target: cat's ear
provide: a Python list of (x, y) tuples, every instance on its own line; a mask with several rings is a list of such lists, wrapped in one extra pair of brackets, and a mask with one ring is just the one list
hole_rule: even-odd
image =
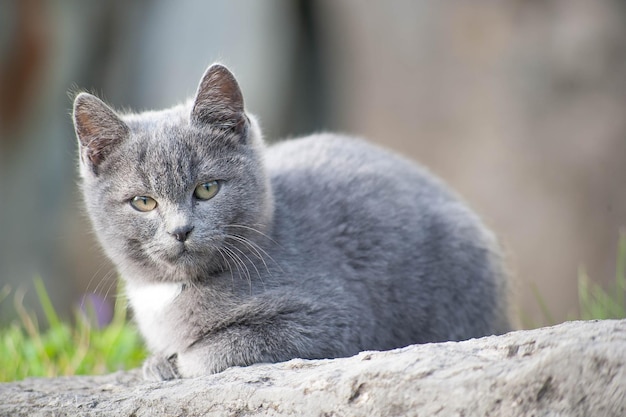
[(82, 163), (87, 164), (96, 174), (99, 166), (115, 147), (129, 136), (129, 128), (110, 107), (93, 95), (86, 93), (81, 93), (74, 99), (73, 120), (76, 133), (80, 147), (80, 156)]
[(238, 133), (244, 134), (248, 126), (248, 120), (244, 110), (243, 96), (234, 75), (225, 67), (219, 64), (214, 64), (208, 68), (202, 78), (195, 97), (191, 117), (193, 123), (202, 124), (210, 124), (224, 129), (233, 130)]

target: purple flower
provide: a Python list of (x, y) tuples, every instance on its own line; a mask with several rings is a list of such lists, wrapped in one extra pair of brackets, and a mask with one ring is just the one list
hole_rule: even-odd
[(99, 328), (102, 328), (111, 323), (113, 316), (113, 309), (111, 304), (107, 299), (100, 295), (95, 293), (88, 293), (83, 295), (80, 305), (80, 310), (88, 321)]

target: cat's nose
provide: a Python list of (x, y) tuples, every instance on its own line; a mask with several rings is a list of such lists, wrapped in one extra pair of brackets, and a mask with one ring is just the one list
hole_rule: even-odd
[(193, 229), (193, 226), (184, 226), (176, 229), (169, 233), (178, 241), (181, 242), (185, 242)]

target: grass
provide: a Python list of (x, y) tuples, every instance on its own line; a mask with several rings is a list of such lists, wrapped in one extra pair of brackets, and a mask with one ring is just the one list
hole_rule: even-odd
[[(34, 314), (28, 311), (19, 303), (15, 303), (20, 320), (0, 330), (0, 381), (18, 380), (32, 376), (42, 376), (51, 377), (64, 375), (101, 374), (123, 369), (128, 369), (139, 366), (146, 355), (140, 336), (136, 328), (127, 322), (125, 302), (120, 299), (116, 300), (112, 322), (102, 328), (98, 328), (88, 314), (76, 310), (74, 323), (62, 321), (53, 307), (42, 280), (37, 279), (34, 284), (47, 324), (45, 330), (40, 326)], [(0, 300), (7, 298), (9, 291), (5, 288), (0, 296)]]
[[(578, 289), (579, 309), (578, 315), (570, 316), (570, 320), (617, 319), (626, 318), (626, 230), (620, 232), (617, 254), (615, 281), (606, 289), (592, 281), (583, 267), (579, 268), (577, 285)], [(531, 289), (540, 309), (545, 325), (553, 325), (557, 323), (548, 305), (534, 284)], [(522, 314), (522, 322), (525, 328), (540, 327), (526, 316)]]
[(580, 312), (580, 318), (584, 320), (599, 319), (615, 319), (626, 318), (626, 306), (625, 302), (626, 288), (626, 232), (622, 231), (619, 238), (615, 281), (608, 292), (600, 286), (591, 282), (586, 272), (582, 267), (579, 271), (578, 289)]

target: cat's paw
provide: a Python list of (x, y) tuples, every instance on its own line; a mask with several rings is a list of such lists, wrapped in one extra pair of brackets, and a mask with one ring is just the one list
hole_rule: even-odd
[(180, 375), (177, 368), (177, 355), (175, 354), (168, 357), (157, 354), (151, 356), (145, 360), (142, 370), (144, 379), (150, 381), (159, 381), (170, 380), (180, 378)]

